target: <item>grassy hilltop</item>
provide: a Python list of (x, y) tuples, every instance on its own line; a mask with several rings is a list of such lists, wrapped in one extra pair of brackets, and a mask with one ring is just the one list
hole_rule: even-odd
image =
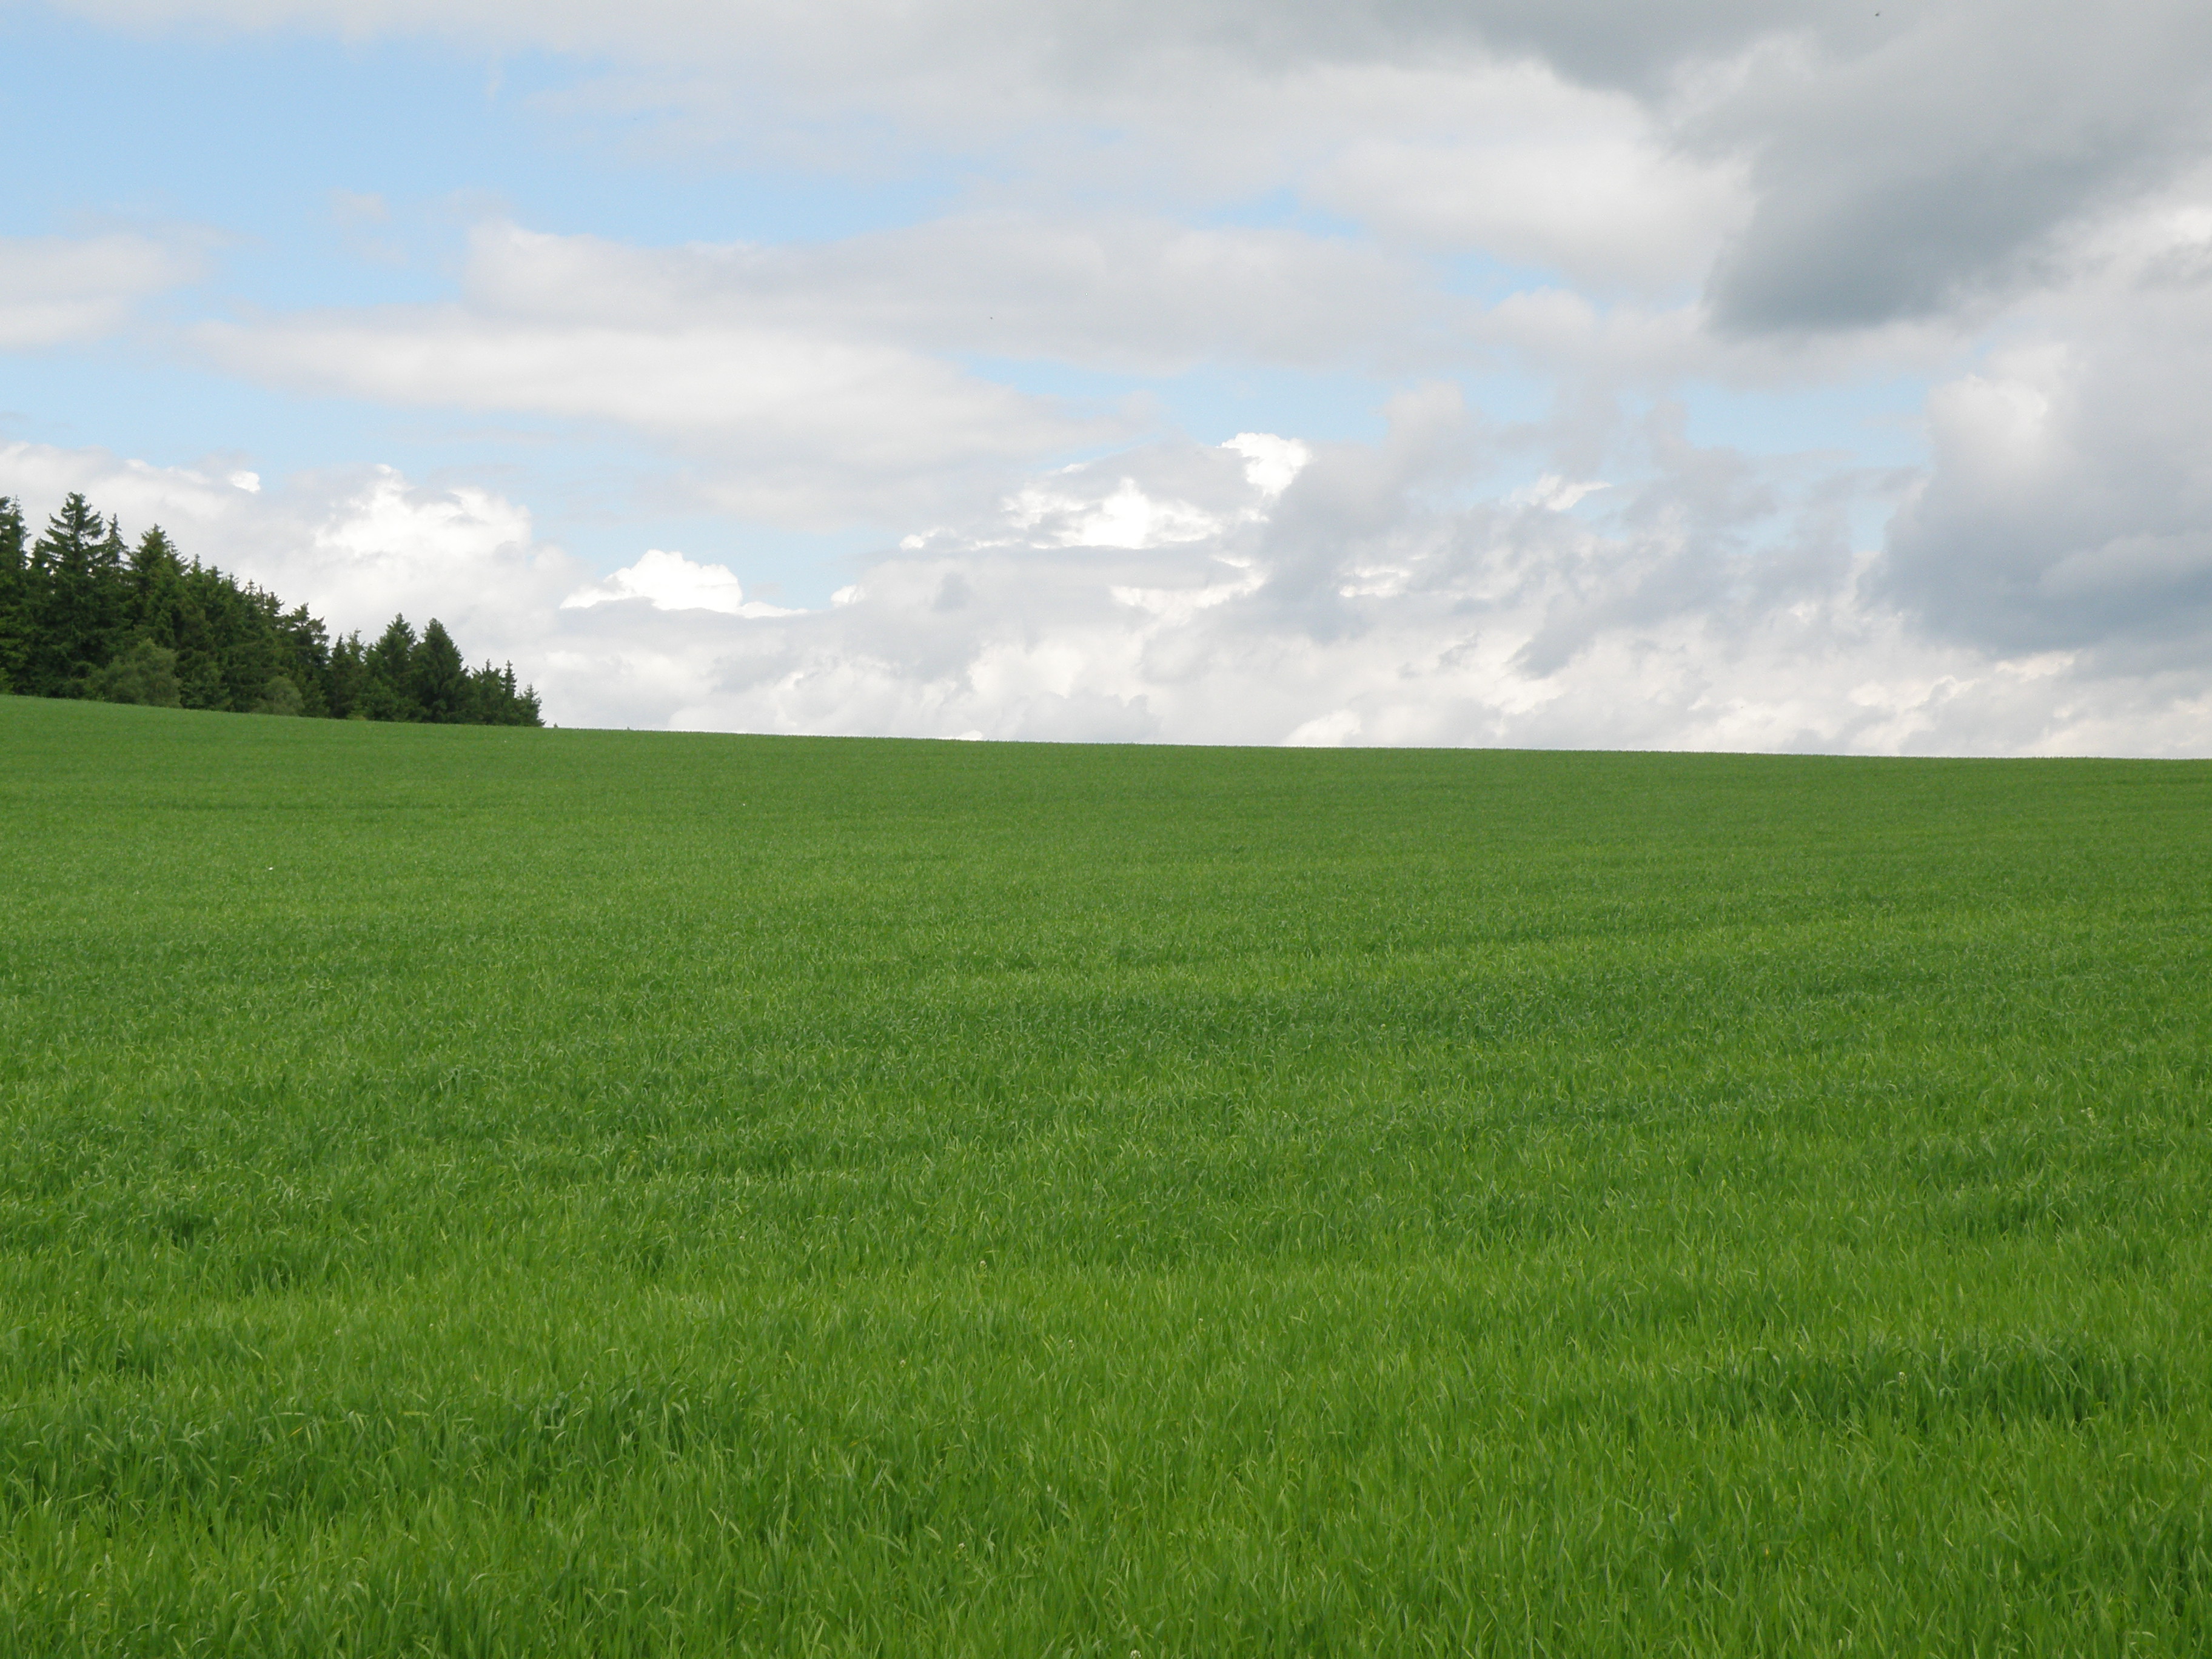
[(0, 699), (0, 1655), (930, 1653), (2201, 1653), (2212, 1632), (2212, 765), (991, 746), (351, 725)]

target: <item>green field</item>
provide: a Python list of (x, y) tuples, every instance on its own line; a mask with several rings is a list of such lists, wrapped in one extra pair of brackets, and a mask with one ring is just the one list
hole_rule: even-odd
[(2212, 1645), (2212, 764), (1004, 746), (342, 724), (0, 699), (0, 1654), (463, 1654), (2185, 1653)]

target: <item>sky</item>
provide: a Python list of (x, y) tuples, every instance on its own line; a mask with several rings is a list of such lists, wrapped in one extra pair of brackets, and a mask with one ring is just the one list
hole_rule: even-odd
[(439, 617), (473, 657), (512, 660), (559, 725), (1020, 739), (1982, 754), (2212, 755), (2212, 10), (2197, 1), (1888, 0), (0, 0), (0, 106), (13, 161), (0, 180), (0, 486), (38, 523), (70, 491), (350, 630)]

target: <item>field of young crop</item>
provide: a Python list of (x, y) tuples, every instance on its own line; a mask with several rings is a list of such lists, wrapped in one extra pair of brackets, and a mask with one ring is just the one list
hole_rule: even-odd
[(0, 1650), (10, 1655), (1282, 1654), (2195, 1654), (2212, 1629), (2212, 765), (963, 745), (342, 724), (0, 698)]

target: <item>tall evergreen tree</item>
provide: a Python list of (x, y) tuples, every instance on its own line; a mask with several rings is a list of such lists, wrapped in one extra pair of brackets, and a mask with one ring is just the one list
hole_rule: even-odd
[(441, 623), (434, 617), (428, 624), (413, 653), (410, 664), (410, 689), (422, 720), (439, 723), (459, 723), (467, 718), (470, 686), (461, 655)]
[(330, 652), (326, 685), (327, 713), (339, 719), (367, 714), (361, 703), (368, 685), (367, 654), (357, 630), (337, 641)]
[(20, 689), (28, 639), (28, 574), (27, 568), (26, 528), (18, 501), (0, 496), (0, 694)]
[(177, 650), (180, 609), (185, 602), (185, 564), (166, 534), (157, 526), (143, 533), (129, 557), (129, 622), (133, 632), (173, 651)]
[(35, 544), (31, 554), (32, 626), (23, 689), (45, 696), (73, 696), (78, 681), (111, 657), (121, 619), (120, 539), (79, 493), (71, 493)]
[(301, 694), (301, 714), (320, 716), (330, 713), (328, 697), (331, 654), (327, 627), (301, 605), (276, 617), (276, 629), (287, 657), (283, 672)]
[(417, 642), (414, 630), (402, 615), (396, 615), (366, 656), (367, 684), (359, 706), (369, 719), (380, 720), (414, 720), (421, 718), (411, 685), (414, 652)]
[(70, 495), (34, 544), (29, 542), (19, 502), (0, 496), (0, 692), (149, 702), (188, 708), (477, 723), (543, 724), (534, 690), (516, 688), (512, 669), (469, 671), (450, 634), (434, 620), (420, 640), (403, 617), (396, 617), (374, 645), (364, 647), (357, 632), (333, 642), (325, 624), (301, 605), (286, 610), (276, 595), (185, 556), (157, 526), (126, 544), (118, 522), (101, 517), (81, 495)]

